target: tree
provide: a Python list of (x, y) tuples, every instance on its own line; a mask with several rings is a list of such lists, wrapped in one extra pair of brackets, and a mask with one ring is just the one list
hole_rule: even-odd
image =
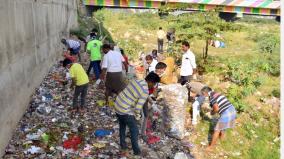
[[(184, 14), (182, 14), (178, 16), (172, 16), (168, 18), (171, 27), (173, 27), (176, 29), (176, 33), (177, 37), (181, 40), (189, 40), (195, 38), (201, 39), (205, 41), (205, 48), (203, 53), (203, 57), (205, 61), (208, 56), (208, 49), (210, 40), (221, 40), (215, 35), (223, 31), (233, 30), (237, 30), (241, 27), (236, 27), (236, 25), (232, 23), (228, 22), (226, 22), (220, 18), (219, 18), (218, 14), (218, 10), (221, 8), (216, 8), (215, 10), (205, 11), (195, 12)], [(170, 11), (177, 10), (177, 8), (173, 9), (169, 9), (171, 8), (163, 6), (163, 8), (167, 8), (169, 12)]]

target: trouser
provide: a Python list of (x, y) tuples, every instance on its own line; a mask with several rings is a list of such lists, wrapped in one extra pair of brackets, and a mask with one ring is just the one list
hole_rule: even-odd
[(96, 79), (99, 79), (101, 71), (101, 66), (100, 65), (101, 61), (99, 60), (97, 61), (90, 61), (89, 67), (87, 71), (88, 76), (89, 74), (92, 69), (93, 68), (95, 75)]
[(196, 97), (194, 103), (192, 105), (193, 112), (192, 113), (192, 123), (193, 125), (197, 124), (197, 116), (200, 115), (200, 108), (203, 103), (205, 99), (205, 97), (201, 95), (200, 95)]
[(73, 106), (74, 108), (78, 108), (78, 99), (79, 95), (81, 97), (80, 100), (81, 100), (80, 102), (80, 106), (83, 107), (85, 106), (85, 101), (87, 93), (88, 87), (88, 83), (80, 86), (76, 86), (75, 89), (73, 99)]
[(135, 115), (123, 115), (117, 114), (117, 116), (119, 124), (119, 128), (120, 144), (122, 150), (126, 150), (127, 149), (127, 145), (125, 140), (126, 138), (126, 126), (128, 126), (130, 133), (131, 137), (131, 141), (133, 152), (134, 150), (134, 155), (140, 155), (141, 153), (138, 143), (138, 136), (139, 132), (137, 122), (134, 116)]
[(163, 39), (158, 39), (158, 53), (162, 53), (163, 51)]
[(188, 76), (181, 76), (180, 81), (181, 85), (183, 85), (187, 83), (187, 82), (191, 82), (190, 81), (191, 76), (190, 75)]
[(148, 99), (143, 106), (143, 120), (141, 128), (141, 135), (144, 135), (142, 136), (146, 135), (147, 122), (149, 114), (148, 105)]

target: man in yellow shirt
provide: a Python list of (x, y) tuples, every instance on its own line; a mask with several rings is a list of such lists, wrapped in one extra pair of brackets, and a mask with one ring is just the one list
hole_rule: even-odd
[(158, 49), (158, 53), (163, 53), (163, 42), (166, 35), (166, 34), (162, 29), (162, 27), (159, 27), (159, 31), (158, 29), (157, 34)]
[(71, 63), (73, 62), (69, 59), (65, 59), (63, 62), (63, 67), (65, 67), (69, 69), (69, 71), (72, 81), (71, 87), (72, 89), (75, 85), (75, 89), (73, 99), (73, 107), (72, 111), (79, 111), (78, 100), (79, 95), (81, 96), (80, 107), (80, 112), (82, 112), (84, 111), (86, 95), (87, 95), (88, 85), (89, 81), (88, 76), (85, 71), (81, 64), (77, 63)]

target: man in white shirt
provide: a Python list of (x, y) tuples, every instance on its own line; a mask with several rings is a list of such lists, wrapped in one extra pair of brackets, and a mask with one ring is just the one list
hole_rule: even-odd
[(183, 86), (187, 81), (188, 83), (190, 79), (196, 72), (196, 64), (195, 55), (191, 52), (189, 43), (187, 41), (183, 41), (185, 42), (182, 42), (182, 46), (181, 48), (184, 53), (182, 57), (182, 62), (180, 72), (181, 79), (180, 77), (180, 82)]
[(112, 93), (119, 94), (119, 92), (123, 90), (126, 86), (125, 79), (124, 81), (122, 70), (122, 65), (123, 63), (125, 67), (127, 67), (125, 61), (124, 57), (122, 56), (120, 52), (115, 51), (111, 50), (111, 46), (109, 44), (105, 44), (102, 46), (102, 50), (105, 54), (103, 58), (102, 67), (102, 71), (100, 79), (105, 81), (106, 90), (105, 94), (106, 98), (106, 102), (108, 105), (108, 98)]
[(158, 62), (156, 59), (152, 59), (154, 58), (150, 55), (147, 55), (145, 58), (148, 65), (148, 68), (146, 74), (151, 73), (149, 72), (155, 71), (155, 68)]
[(163, 39), (165, 38), (166, 34), (162, 29), (162, 27), (159, 27), (159, 31), (158, 29), (157, 34), (158, 48), (158, 53), (163, 53)]

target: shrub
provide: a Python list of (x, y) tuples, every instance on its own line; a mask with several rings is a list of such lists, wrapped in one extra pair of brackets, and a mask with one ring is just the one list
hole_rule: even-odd
[(241, 99), (242, 99), (243, 96), (241, 90), (242, 92), (242, 88), (241, 87), (236, 85), (232, 85), (231, 88), (230, 86), (227, 92), (227, 96), (228, 100), (232, 103), (238, 112), (244, 112), (246, 110), (246, 106)]
[(120, 40), (119, 42), (118, 40), (118, 45), (122, 48), (124, 49), (125, 54), (127, 54), (130, 60), (131, 60), (138, 57), (139, 52), (143, 51), (144, 49), (144, 47), (138, 42), (134, 40), (127, 40), (129, 41), (124, 40)]
[(251, 63), (251, 67), (255, 67), (261, 71), (262, 71), (269, 74), (273, 76), (279, 76), (280, 74), (280, 62), (278, 54), (277, 56), (267, 56), (269, 57), (264, 56), (261, 60), (255, 60), (255, 61)]
[(259, 40), (257, 42), (258, 47), (262, 53), (279, 53), (280, 51), (280, 39), (279, 35), (267, 33), (268, 34), (261, 34), (263, 35), (259, 36)]
[(152, 30), (158, 30), (158, 28), (159, 26), (163, 27), (163, 30), (167, 29), (166, 28), (165, 24), (162, 24), (162, 22), (157, 15), (158, 14), (154, 14), (150, 12), (146, 12), (142, 13), (139, 13), (135, 14), (135, 17), (133, 17), (139, 19), (135, 21), (141, 28)]
[(70, 34), (75, 35), (78, 37), (86, 37), (87, 33), (88, 34), (87, 30), (80, 27), (78, 28), (72, 29), (70, 30)]
[(277, 88), (277, 90), (275, 89), (271, 92), (272, 96), (279, 98), (280, 98), (280, 92)]

